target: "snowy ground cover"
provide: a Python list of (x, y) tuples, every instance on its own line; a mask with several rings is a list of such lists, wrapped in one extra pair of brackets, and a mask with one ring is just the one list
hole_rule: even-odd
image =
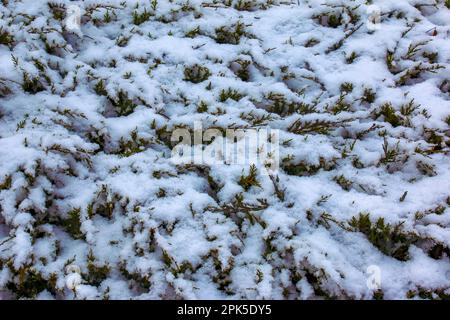
[[(450, 0), (208, 0), (70, 1), (2, 0), (0, 4), (0, 298), (71, 299), (440, 299), (450, 298)], [(171, 135), (177, 128), (193, 129), (195, 120), (206, 129), (270, 128), (279, 131), (279, 171), (264, 175), (264, 166), (173, 163)]]

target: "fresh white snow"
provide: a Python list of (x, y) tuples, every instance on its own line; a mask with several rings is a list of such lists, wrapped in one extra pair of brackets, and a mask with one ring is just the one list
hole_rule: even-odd
[[(450, 297), (450, 2), (446, 0), (211, 0), (67, 1), (3, 0), (0, 4), (0, 298), (59, 299), (375, 299), (437, 299)], [(171, 161), (171, 132), (178, 128), (194, 128), (194, 121), (201, 121), (203, 128), (270, 128), (280, 130), (280, 171), (272, 175), (263, 174), (259, 167), (247, 188), (244, 179), (252, 176), (250, 165), (178, 165)], [(79, 28), (70, 28), (66, 22), (79, 10), (81, 17)]]

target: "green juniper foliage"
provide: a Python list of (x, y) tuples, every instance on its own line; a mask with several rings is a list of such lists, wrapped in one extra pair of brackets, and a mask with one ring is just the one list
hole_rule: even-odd
[(223, 89), (220, 91), (219, 100), (221, 102), (225, 102), (229, 99), (236, 101), (238, 101), (244, 96), (240, 92), (234, 89), (230, 88), (226, 89), (228, 90)]
[(206, 102), (202, 101), (198, 104), (197, 108), (197, 112), (202, 113), (207, 112), (208, 110), (208, 104), (207, 106)]
[(341, 125), (339, 123), (335, 123), (330, 121), (322, 120), (306, 121), (302, 121), (300, 117), (299, 119), (294, 122), (289, 126), (288, 131), (299, 135), (304, 134), (316, 133), (319, 134), (327, 134), (331, 130)]
[(37, 294), (47, 289), (50, 292), (55, 292), (56, 282), (55, 275), (51, 275), (47, 280), (37, 271), (29, 267), (22, 267), (14, 273), (16, 273), (15, 280), (8, 283), (6, 287), (14, 293), (15, 293), (18, 298), (36, 298)]
[(268, 104), (266, 108), (267, 112), (275, 113), (281, 116), (286, 116), (294, 114), (307, 114), (316, 112), (316, 108), (313, 106), (304, 102), (300, 102), (288, 101), (284, 95), (278, 94), (272, 92), (267, 95)]
[(11, 188), (12, 184), (12, 176), (10, 175), (6, 175), (3, 180), (0, 184), (0, 190), (6, 190)]
[(289, 175), (298, 176), (309, 176), (313, 175), (317, 173), (321, 170), (329, 171), (333, 169), (334, 165), (333, 161), (328, 162), (321, 158), (318, 165), (308, 163), (304, 161), (301, 161), (297, 163), (293, 162), (288, 158), (284, 159), (281, 166), (283, 170)]
[(138, 25), (140, 25), (144, 23), (145, 22), (149, 21), (149, 20), (152, 15), (151, 13), (146, 10), (148, 9), (144, 9), (144, 11), (140, 13), (138, 11), (134, 11), (133, 14), (133, 24)]
[(47, 4), (49, 8), (52, 12), (54, 20), (55, 19), (61, 21), (65, 19), (66, 17), (66, 13), (67, 9), (65, 5), (63, 4), (48, 2)]
[(145, 151), (146, 147), (152, 142), (148, 140), (140, 137), (139, 138), (138, 130), (136, 129), (129, 134), (131, 135), (127, 138), (121, 137), (119, 141), (119, 147), (116, 151), (116, 155), (117, 154), (124, 157), (128, 157), (133, 155), (137, 153)]
[(197, 27), (193, 29), (188, 31), (189, 32), (186, 32), (185, 36), (189, 38), (194, 38), (198, 35), (200, 34), (200, 29), (201, 28)]
[(153, 11), (156, 11), (158, 4), (158, 0), (151, 0), (151, 7)]
[[(416, 297), (418, 297), (425, 300), (450, 300), (450, 295), (443, 290), (428, 290), (420, 287), (415, 290), (411, 290), (407, 292), (407, 297), (408, 299), (412, 299)], [(449, 9), (450, 7), (450, 2), (449, 4)]]
[(357, 53), (353, 51), (351, 54), (346, 57), (346, 61), (348, 64), (352, 64), (356, 59), (358, 57)]
[(238, 66), (236, 71), (235, 72), (238, 77), (243, 81), (248, 81), (250, 80), (250, 76), (249, 67), (251, 65), (251, 61), (239, 59), (234, 61), (234, 63)]
[(106, 279), (109, 273), (111, 268), (106, 264), (102, 265), (97, 262), (92, 250), (90, 250), (87, 257), (87, 265), (88, 273), (86, 277), (88, 282), (92, 284), (92, 285), (99, 286), (102, 282), (102, 281)]
[(105, 85), (103, 79), (100, 79), (96, 84), (94, 88), (95, 92), (99, 95), (101, 95), (106, 96), (107, 94), (107, 90), (106, 92)]
[(393, 126), (396, 127), (400, 125), (401, 125), (401, 118), (397, 115), (395, 110), (392, 105), (393, 104), (387, 103), (380, 107), (380, 110), (378, 114), (383, 116), (385, 121), (389, 123)]
[(14, 39), (13, 35), (8, 32), (7, 30), (3, 29), (3, 27), (0, 27), (0, 44), (3, 45), (10, 46), (13, 44), (14, 40)]
[(117, 112), (118, 116), (125, 116), (129, 115), (134, 112), (134, 110), (137, 106), (133, 101), (132, 99), (129, 99), (128, 94), (127, 92), (123, 90), (119, 90), (116, 97), (109, 97), (109, 99), (114, 107), (115, 107), (115, 111)]
[(23, 75), (23, 82), (22, 87), (24, 91), (33, 94), (35, 94), (39, 92), (44, 90), (44, 87), (38, 77), (31, 77), (28, 73), (24, 72)]
[(240, 43), (241, 37), (246, 36), (245, 27), (243, 23), (239, 22), (237, 22), (233, 27), (229, 27), (223, 26), (216, 29), (215, 32), (216, 36), (215, 37), (217, 43), (224, 44), (231, 44), (236, 45)]
[(208, 68), (206, 67), (196, 64), (190, 67), (185, 67), (184, 74), (185, 80), (189, 81), (193, 83), (199, 83), (204, 81), (208, 79), (211, 74)]
[(79, 208), (75, 208), (68, 212), (68, 217), (63, 223), (67, 232), (75, 239), (80, 239), (84, 237), (84, 236), (81, 230), (81, 209)]
[(384, 218), (378, 218), (375, 223), (370, 220), (370, 214), (366, 213), (360, 213), (358, 217), (353, 217), (349, 222), (350, 227), (355, 231), (360, 232), (367, 236), (367, 239), (382, 252), (399, 260), (404, 261), (408, 260), (409, 258), (408, 250), (410, 245), (416, 241), (416, 235), (403, 231), (403, 224), (401, 223), (394, 225), (386, 224)]
[(361, 98), (363, 102), (369, 103), (370, 104), (374, 102), (376, 98), (376, 93), (372, 90), (374, 89), (369, 88), (365, 88), (364, 91), (363, 97)]
[(257, 179), (257, 169), (255, 165), (254, 164), (250, 166), (249, 173), (248, 175), (242, 175), (240, 178), (239, 183), (245, 191), (248, 191), (251, 187), (256, 186), (254, 187), (259, 187), (261, 186)]
[(337, 175), (334, 179), (338, 185), (339, 184), (344, 190), (349, 191), (351, 188), (353, 183), (349, 180), (347, 179), (342, 175), (338, 176)]

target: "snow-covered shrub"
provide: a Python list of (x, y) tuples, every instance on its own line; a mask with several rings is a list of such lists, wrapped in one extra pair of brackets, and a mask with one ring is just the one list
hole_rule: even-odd
[[(3, 1), (0, 7), (0, 298), (113, 299), (226, 299), (301, 299), (334, 298), (365, 299), (448, 298), (450, 294), (450, 76), (450, 6), (448, 0), (329, 0), (274, 1), (270, 0), (167, 0)], [(205, 129), (219, 130), (269, 127), (280, 131), (280, 170), (266, 175), (263, 168), (247, 165), (178, 164), (171, 161), (172, 133), (178, 128), (193, 129), (193, 121), (200, 121)], [(382, 272), (378, 288), (366, 284), (373, 265)]]

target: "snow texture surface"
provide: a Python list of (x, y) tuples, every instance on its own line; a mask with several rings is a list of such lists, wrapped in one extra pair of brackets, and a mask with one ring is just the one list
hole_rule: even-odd
[[(0, 4), (0, 299), (341, 299), (441, 299), (450, 297), (450, 2), (446, 0), (284, 0), (238, 0), (70, 1), (2, 0)], [(171, 132), (177, 128), (193, 128), (194, 121), (201, 121), (203, 128), (272, 128), (280, 131), (280, 171), (275, 175), (261, 174), (263, 168), (235, 165), (174, 164), (171, 160)], [(80, 28), (69, 28), (67, 23), (80, 8)]]

